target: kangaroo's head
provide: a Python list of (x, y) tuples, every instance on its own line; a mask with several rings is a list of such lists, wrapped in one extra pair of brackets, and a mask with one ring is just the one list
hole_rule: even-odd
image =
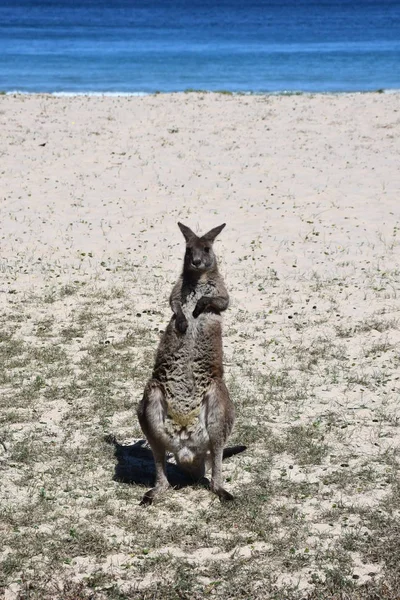
[(177, 223), (186, 241), (186, 249), (184, 261), (184, 271), (187, 272), (202, 274), (203, 272), (213, 270), (216, 266), (216, 258), (213, 249), (213, 243), (215, 239), (225, 226), (225, 223), (212, 229), (207, 233), (199, 237), (186, 226), (180, 223)]

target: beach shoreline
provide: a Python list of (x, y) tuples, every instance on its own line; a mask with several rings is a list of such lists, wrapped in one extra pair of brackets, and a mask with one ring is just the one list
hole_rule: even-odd
[(174, 91), (134, 91), (130, 92), (120, 91), (70, 91), (66, 90), (62, 91), (42, 91), (6, 90), (0, 91), (0, 95), (15, 96), (39, 96), (64, 97), (140, 97), (164, 95), (165, 96), (176, 96), (184, 94), (210, 94), (232, 96), (256, 96), (254, 97), (275, 96), (340, 96), (370, 94), (400, 94), (400, 88), (380, 88), (364, 90), (324, 91), (282, 90), (278, 91), (235, 91), (227, 89), (203, 89), (190, 88)]

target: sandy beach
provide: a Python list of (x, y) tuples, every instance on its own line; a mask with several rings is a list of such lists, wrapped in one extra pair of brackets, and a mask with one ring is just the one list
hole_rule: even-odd
[[(0, 386), (2, 401), (0, 432), (0, 500), (3, 517), (0, 580), (6, 599), (18, 598), (31, 583), (38, 598), (88, 598), (88, 589), (104, 599), (111, 584), (128, 598), (271, 598), (282, 591), (289, 598), (329, 598), (345, 589), (350, 598), (395, 597), (396, 569), (389, 566), (399, 498), (400, 392), (400, 141), (400, 93), (257, 96), (197, 93), (132, 97), (0, 95), (1, 147), (0, 357), (5, 367)], [(128, 446), (142, 437), (135, 413), (161, 332), (171, 316), (167, 298), (181, 268), (184, 246), (177, 220), (202, 233), (226, 221), (227, 225), (214, 247), (232, 300), (224, 319), (226, 378), (239, 414), (232, 442), (246, 444), (249, 450), (223, 464), (227, 485), (240, 500), (234, 508), (220, 506), (205, 489), (189, 487), (171, 492), (147, 512), (137, 506), (144, 486), (114, 481), (115, 451), (102, 440), (109, 434)], [(190, 574), (189, 595), (167, 595), (171, 581), (183, 581), (182, 563)], [(104, 545), (78, 544), (80, 530), (105, 536)]]

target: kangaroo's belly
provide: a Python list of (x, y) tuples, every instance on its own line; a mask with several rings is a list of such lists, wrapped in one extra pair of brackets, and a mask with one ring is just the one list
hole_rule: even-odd
[(210, 313), (203, 313), (195, 319), (191, 313), (187, 316), (188, 326), (184, 336), (176, 332), (174, 321), (170, 325), (172, 330), (171, 335), (176, 338), (178, 344), (171, 344), (171, 354), (168, 360), (168, 366), (164, 372), (164, 386), (166, 394), (166, 398), (171, 414), (175, 415), (175, 420), (188, 425), (198, 416), (199, 408), (208, 389), (215, 375), (216, 364), (221, 360), (219, 346), (221, 323), (221, 316)]
[(206, 425), (205, 406), (201, 405), (197, 415), (187, 424), (181, 425), (181, 414), (176, 420), (176, 414), (167, 414), (164, 423), (164, 431), (166, 444), (166, 448), (174, 454), (179, 463), (188, 463), (188, 466), (195, 461), (197, 457), (205, 455), (209, 449), (210, 440)]

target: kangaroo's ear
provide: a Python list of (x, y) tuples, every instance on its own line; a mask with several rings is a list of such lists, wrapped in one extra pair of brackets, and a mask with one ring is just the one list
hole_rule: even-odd
[(187, 243), (189, 240), (194, 238), (197, 237), (192, 231), (189, 227), (186, 226), (179, 222), (178, 221), (178, 225)]
[(210, 230), (210, 231), (203, 235), (201, 239), (212, 243), (225, 226), (226, 225), (225, 223), (221, 225)]

